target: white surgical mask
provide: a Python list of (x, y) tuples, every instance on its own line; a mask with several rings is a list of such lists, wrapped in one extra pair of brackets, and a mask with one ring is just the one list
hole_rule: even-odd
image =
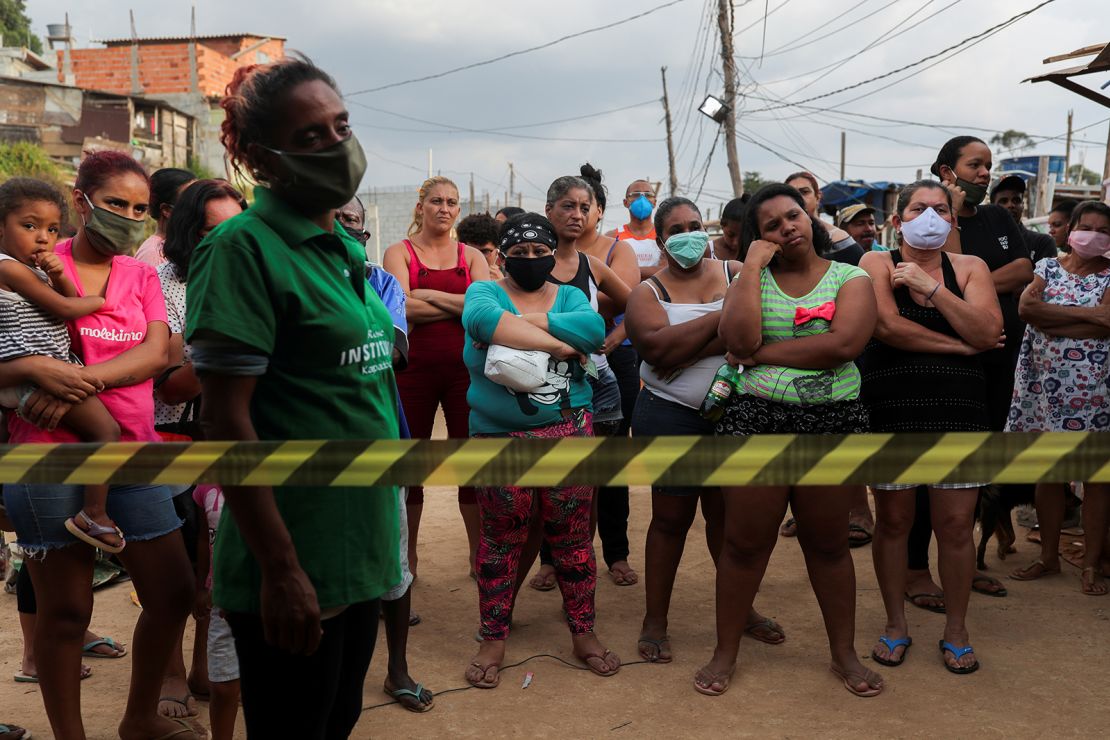
[(932, 207), (928, 208), (913, 220), (903, 222), (901, 232), (905, 244), (918, 249), (931, 250), (940, 249), (946, 241), (952, 227), (950, 223), (942, 218)]

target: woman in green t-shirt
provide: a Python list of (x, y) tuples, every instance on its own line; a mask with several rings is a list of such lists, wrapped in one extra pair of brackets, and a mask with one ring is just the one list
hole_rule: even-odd
[[(584, 368), (589, 354), (598, 351), (605, 339), (604, 321), (577, 287), (549, 282), (558, 243), (551, 221), (537, 214), (527, 213), (510, 218), (504, 225), (499, 248), (505, 260), (505, 279), (475, 283), (467, 290), (462, 320), (468, 338), (462, 356), (472, 378), (468, 394), (471, 436), (480, 437), (554, 438), (592, 435), (592, 391)], [(593, 672), (602, 676), (612, 676), (621, 668), (619, 658), (604, 647), (594, 633), (594, 596), (597, 572), (589, 522), (594, 488), (587, 486), (534, 488), (510, 486), (478, 489), (481, 530), (476, 565), (479, 594), (481, 647), (464, 674), (469, 684), (482, 689), (498, 686), (511, 619), (514, 586), (534, 512), (538, 511), (551, 549), (576, 656)], [(486, 367), (490, 345), (548, 353), (546, 376), (540, 386), (518, 391), (487, 378)]]
[[(719, 331), (732, 363), (745, 366), (716, 431), (728, 435), (868, 432), (868, 413), (859, 398), (860, 376), (854, 362), (872, 335), (876, 321), (876, 301), (867, 274), (858, 267), (821, 258), (830, 237), (806, 211), (802, 195), (789, 185), (773, 184), (760, 189), (749, 202), (744, 217), (741, 246), (744, 267), (726, 294)], [(788, 502), (798, 522), (798, 534), (815, 594), (822, 610), (832, 657), (830, 668), (854, 695), (875, 696), (882, 690), (881, 676), (861, 666), (854, 648), (855, 576), (849, 548), (847, 527), (852, 489), (846, 486), (751, 486), (725, 488), (725, 542), (718, 562), (717, 609), (718, 641), (712, 660), (695, 675), (695, 689), (716, 696), (727, 690), (735, 666), (745, 621), (768, 564)]]
[[(188, 273), (186, 333), (203, 389), (203, 412), (212, 440), (397, 439), (397, 401), (392, 366), (394, 330), (389, 312), (366, 282), (364, 249), (335, 222), (334, 211), (350, 201), (366, 170), (366, 160), (348, 122), (347, 111), (331, 77), (304, 59), (293, 58), (238, 70), (222, 103), (226, 116), (221, 133), (230, 161), (262, 183), (249, 210), (217, 226), (196, 249)], [(372, 656), (378, 622), (378, 598), (400, 581), (397, 494), (391, 487), (225, 486), (225, 505), (215, 545), (213, 603), (224, 611), (235, 640), (247, 733), (258, 737), (347, 737), (361, 714), (363, 680)]]

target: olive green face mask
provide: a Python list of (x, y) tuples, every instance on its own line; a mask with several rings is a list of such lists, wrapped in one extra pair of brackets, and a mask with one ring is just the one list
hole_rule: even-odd
[(340, 208), (350, 202), (354, 196), (367, 168), (367, 162), (364, 152), (355, 135), (351, 134), (348, 138), (326, 149), (315, 152), (289, 152), (263, 147), (279, 157), (275, 183), (281, 191), (302, 206), (314, 211), (323, 211)]
[(136, 220), (127, 218), (107, 209), (94, 205), (87, 194), (83, 194), (92, 211), (84, 223), (85, 229), (91, 236), (89, 242), (98, 251), (107, 256), (111, 256), (128, 254), (140, 243), (145, 227), (145, 220)]

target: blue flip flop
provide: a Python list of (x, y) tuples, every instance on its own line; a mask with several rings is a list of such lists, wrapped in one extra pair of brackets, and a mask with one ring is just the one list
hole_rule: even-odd
[(949, 672), (960, 675), (964, 675), (972, 673), (978, 670), (980, 665), (977, 660), (972, 665), (964, 667), (960, 666), (954, 666), (943, 660), (944, 652), (950, 652), (957, 661), (965, 655), (969, 653), (974, 653), (972, 646), (958, 647), (947, 641), (939, 640), (939, 647), (942, 653), (942, 658), (944, 666)]
[(890, 667), (896, 667), (901, 665), (904, 661), (908, 652), (908, 648), (912, 645), (912, 638), (908, 636), (903, 638), (892, 639), (882, 635), (877, 639), (887, 647), (892, 656), (898, 647), (906, 647), (899, 659), (895, 660), (878, 656), (873, 650), (871, 654), (871, 659), (882, 665)]
[[(102, 637), (85, 644), (82, 648), (82, 657), (105, 659), (116, 659), (124, 657), (127, 653), (125, 649), (114, 641), (111, 637)], [(116, 651), (116, 654), (103, 654), (94, 649), (100, 646), (106, 646)]]

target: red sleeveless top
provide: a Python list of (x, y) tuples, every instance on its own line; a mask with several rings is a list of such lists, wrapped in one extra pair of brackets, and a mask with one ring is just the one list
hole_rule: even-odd
[[(430, 322), (411, 325), (409, 335), (409, 359), (410, 365), (423, 361), (462, 362), (462, 351), (466, 336), (459, 317)], [(404, 243), (409, 255), (409, 282), (410, 290), (421, 288), (463, 295), (472, 281), (465, 253), (465, 244), (459, 243), (457, 247), (458, 262), (455, 267), (446, 269), (430, 269), (421, 262), (411, 242), (405, 238)]]

